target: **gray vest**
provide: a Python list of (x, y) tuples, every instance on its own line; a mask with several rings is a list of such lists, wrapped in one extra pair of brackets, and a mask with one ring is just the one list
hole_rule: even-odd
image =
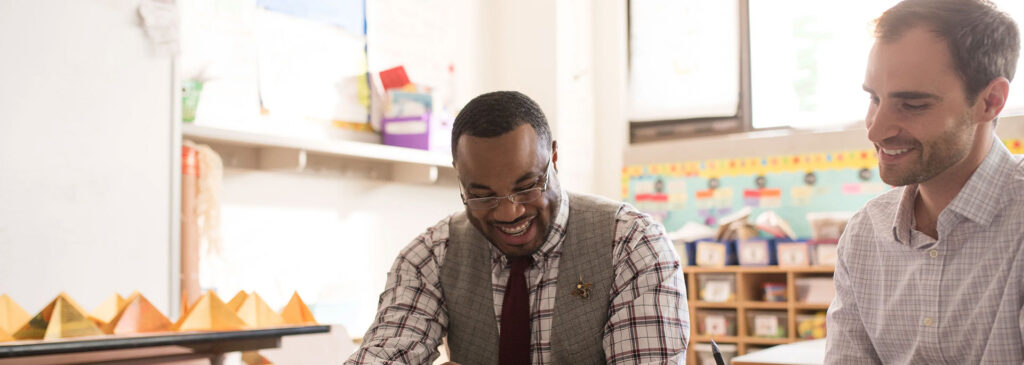
[[(602, 345), (603, 333), (609, 315), (610, 293), (614, 278), (614, 269), (612, 263), (615, 217), (621, 203), (593, 196), (569, 194), (569, 214), (565, 238), (562, 244), (551, 333), (551, 352), (556, 364), (605, 364), (605, 356)], [(499, 335), (492, 289), (490, 242), (474, 228), (463, 212), (452, 217), (449, 227), (450, 236), (440, 274), (440, 280), (449, 318), (447, 336), (452, 361), (468, 365), (497, 364)], [(580, 277), (593, 285), (587, 299), (572, 294)]]

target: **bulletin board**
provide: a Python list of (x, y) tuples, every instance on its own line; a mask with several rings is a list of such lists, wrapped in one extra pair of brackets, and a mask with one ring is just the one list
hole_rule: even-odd
[[(810, 237), (810, 228), (806, 218), (807, 213), (816, 212), (857, 211), (870, 199), (892, 188), (880, 180), (877, 168), (878, 160), (874, 150), (850, 150), (806, 154), (695, 161), (686, 161), (626, 166), (622, 173), (622, 198), (661, 221), (670, 233), (691, 221), (715, 227), (720, 218), (744, 207), (752, 207), (754, 217), (766, 210), (773, 210), (789, 223), (798, 237)], [(1002, 140), (1013, 154), (1024, 153), (1021, 139)]]

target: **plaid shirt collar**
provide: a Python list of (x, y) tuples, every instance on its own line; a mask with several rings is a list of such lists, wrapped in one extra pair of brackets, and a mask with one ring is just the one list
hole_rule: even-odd
[[(562, 189), (555, 218), (548, 232), (544, 242), (532, 256), (535, 265), (560, 252), (561, 244), (565, 236), (565, 229), (569, 216), (569, 199), (566, 191)], [(493, 245), (489, 245), (493, 262), (499, 263), (504, 267), (508, 265), (507, 257), (502, 253)]]
[[(1014, 163), (1012, 155), (997, 137), (995, 138), (988, 154), (956, 196), (945, 209), (981, 225), (988, 225), (1006, 200), (1000, 198), (1001, 192), (999, 187), (1004, 186)], [(914, 206), (918, 191), (918, 184), (913, 184), (905, 187), (900, 198), (892, 226), (894, 240), (902, 244), (910, 244), (911, 232), (914, 226)]]

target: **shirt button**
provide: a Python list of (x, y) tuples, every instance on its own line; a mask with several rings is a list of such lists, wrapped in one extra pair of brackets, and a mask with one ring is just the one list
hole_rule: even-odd
[(934, 320), (930, 317), (926, 317), (923, 321), (924, 326), (930, 327), (934, 324)]
[(935, 258), (938, 257), (939, 254), (937, 250), (935, 249), (933, 249), (929, 251), (929, 255), (931, 258)]

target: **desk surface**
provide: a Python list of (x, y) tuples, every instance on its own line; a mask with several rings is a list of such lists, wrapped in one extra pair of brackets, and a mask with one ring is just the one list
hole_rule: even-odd
[(79, 357), (86, 353), (97, 357), (92, 360), (103, 361), (154, 356), (214, 355), (226, 352), (248, 350), (278, 346), (281, 337), (286, 336), (330, 332), (330, 325), (314, 325), (233, 331), (211, 332), (176, 332), (156, 333), (122, 336), (103, 336), (45, 341), (22, 341), (6, 343), (0, 343), (0, 364), (4, 364), (14, 358), (39, 360), (45, 363), (59, 363), (68, 356)]
[(764, 350), (735, 357), (730, 361), (734, 365), (821, 365), (824, 361), (826, 339), (819, 339), (817, 340), (810, 340), (775, 346)]

